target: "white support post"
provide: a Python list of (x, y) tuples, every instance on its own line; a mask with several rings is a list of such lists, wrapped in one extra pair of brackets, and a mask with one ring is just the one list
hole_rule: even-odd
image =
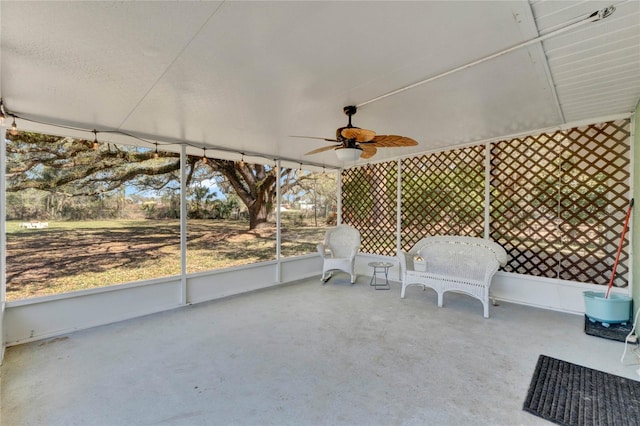
[(491, 144), (489, 141), (485, 146), (485, 198), (484, 221), (484, 238), (489, 240), (490, 236), (490, 214), (491, 192)]
[(180, 247), (181, 281), (180, 304), (184, 305), (188, 303), (187, 296), (187, 282), (186, 278), (187, 272), (187, 204), (186, 195), (187, 191), (186, 184), (186, 166), (187, 162), (186, 145), (181, 145), (180, 158)]
[(342, 209), (342, 170), (341, 168), (338, 172), (337, 179), (337, 214), (336, 224), (339, 225), (342, 223), (342, 217), (341, 213)]
[(4, 318), (6, 298), (6, 171), (6, 128), (0, 125), (0, 139), (1, 143), (0, 152), (0, 364), (2, 363), (5, 345), (4, 330)]
[(397, 162), (397, 217), (396, 254), (402, 247), (402, 241), (401, 237), (402, 233), (401, 218), (402, 210), (402, 178), (401, 180), (402, 172), (401, 162), (400, 158)]
[(275, 279), (279, 284), (282, 280), (281, 265), (281, 175), (281, 161), (277, 160), (275, 165), (276, 183), (276, 264)]
[[(635, 125), (637, 121), (637, 114), (640, 114), (640, 106), (637, 106), (635, 113), (630, 116), (630, 165), (629, 163), (630, 170), (629, 183), (630, 191), (629, 198), (630, 200), (634, 199), (635, 187), (635, 170), (636, 166), (635, 162), (636, 142), (636, 133), (638, 130)], [(638, 236), (638, 232), (634, 227), (634, 217), (638, 214), (632, 214), (630, 218), (629, 227), (631, 231), (629, 235), (629, 257), (628, 266), (629, 270), (628, 277), (628, 295), (633, 297), (634, 291), (634, 240), (634, 234)], [(634, 204), (633, 210), (636, 211), (640, 207)], [(634, 318), (638, 308), (633, 307)], [(638, 300), (634, 300), (634, 304), (638, 304)]]

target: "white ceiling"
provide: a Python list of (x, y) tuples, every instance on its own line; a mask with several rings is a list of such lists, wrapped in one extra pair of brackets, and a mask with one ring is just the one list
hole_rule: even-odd
[[(296, 135), (335, 137), (335, 129), (347, 123), (342, 106), (364, 104), (353, 118), (354, 125), (385, 134), (401, 134), (419, 141), (416, 147), (379, 149), (374, 161), (468, 144), (575, 122), (631, 114), (640, 98), (640, 1), (558, 1), (328, 2), (225, 1), (221, 2), (32, 2), (3, 0), (0, 4), (0, 93), (8, 111), (18, 116), (18, 127), (93, 139), (93, 134), (40, 125), (37, 121), (92, 130), (118, 130), (153, 141), (189, 143), (191, 153), (201, 153), (204, 146), (316, 165), (343, 166), (332, 151), (307, 157), (304, 153), (324, 145), (325, 141), (290, 137)], [(534, 43), (439, 78), (444, 73), (568, 25), (614, 3), (616, 11), (609, 17)], [(130, 143), (134, 140), (112, 133), (99, 133), (99, 140)], [(437, 78), (396, 94), (368, 103), (380, 96), (433, 77)], [(207, 150), (208, 155), (240, 156)]]

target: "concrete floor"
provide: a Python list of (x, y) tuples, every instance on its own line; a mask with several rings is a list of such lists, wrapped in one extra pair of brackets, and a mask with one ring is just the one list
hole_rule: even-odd
[(638, 360), (633, 353), (620, 362), (624, 344), (584, 334), (584, 317), (504, 303), (491, 308), (491, 319), (483, 319), (481, 302), (459, 294), (445, 295), (445, 308), (437, 308), (435, 292), (411, 287), (405, 300), (399, 298), (400, 286), (393, 283), (391, 291), (377, 291), (368, 285), (368, 277), (361, 276), (355, 286), (348, 285), (347, 276), (339, 274), (323, 287), (316, 279), (162, 313), (7, 349), (1, 372), (1, 425), (474, 425), (526, 425), (550, 424), (521, 410), (538, 356), (543, 354), (638, 380)]

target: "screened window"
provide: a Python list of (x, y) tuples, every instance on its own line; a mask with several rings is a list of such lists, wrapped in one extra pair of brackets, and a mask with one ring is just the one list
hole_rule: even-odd
[(283, 170), (281, 182), (282, 188), (282, 196), (280, 209), (281, 225), (281, 257), (288, 257), (315, 253), (317, 244), (323, 241), (325, 232), (328, 228), (336, 225), (337, 191), (336, 185), (337, 177), (336, 173), (319, 173), (301, 169), (295, 170)]
[[(178, 159), (175, 155), (160, 151), (157, 156), (152, 149), (101, 143), (94, 146), (92, 141), (22, 132), (17, 136), (10, 136), (6, 143), (7, 157), (7, 219), (7, 272), (7, 301), (173, 275), (180, 272), (179, 243), (179, 202), (179, 187), (177, 177)], [(157, 170), (167, 170), (166, 174), (152, 174)]]
[(187, 272), (190, 273), (250, 264), (276, 259), (276, 226), (273, 214), (276, 202), (276, 176), (277, 170), (273, 165), (207, 158), (190, 157), (189, 161), (194, 169), (187, 191), (188, 212), (187, 221)]

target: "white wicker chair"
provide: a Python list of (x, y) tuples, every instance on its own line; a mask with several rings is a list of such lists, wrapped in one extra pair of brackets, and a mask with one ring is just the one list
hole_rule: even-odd
[[(401, 298), (405, 298), (405, 291), (408, 286), (417, 285), (434, 289), (438, 297), (438, 306), (442, 308), (444, 293), (448, 291), (460, 292), (476, 298), (482, 302), (484, 310), (484, 317), (489, 318), (489, 290), (493, 276), (500, 266), (504, 266), (507, 261), (507, 253), (499, 244), (485, 239), (460, 236), (434, 236), (421, 239), (409, 252), (398, 252), (398, 258), (400, 263), (402, 282)], [(418, 265), (416, 258), (422, 260), (422, 264)]]
[(351, 284), (354, 284), (356, 279), (355, 268), (355, 259), (360, 247), (361, 239), (359, 231), (351, 226), (342, 224), (330, 229), (326, 231), (324, 242), (317, 245), (318, 252), (323, 259), (323, 272), (321, 280), (325, 284), (332, 276), (332, 271), (339, 270), (350, 274), (351, 278)]

